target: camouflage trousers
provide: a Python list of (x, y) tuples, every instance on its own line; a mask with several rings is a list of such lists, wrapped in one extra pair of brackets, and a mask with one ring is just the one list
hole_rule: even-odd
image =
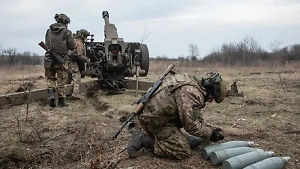
[(74, 86), (73, 90), (73, 94), (78, 94), (79, 92), (79, 87), (81, 80), (81, 76), (78, 66), (77, 62), (69, 61), (68, 63), (68, 67), (69, 71), (73, 74), (72, 75), (73, 80), (71, 84), (75, 85)]
[(168, 126), (162, 126), (162, 131), (156, 134), (152, 134), (155, 136), (154, 153), (155, 155), (168, 158), (184, 159), (190, 156), (191, 152), (191, 149), (186, 137), (178, 127)]
[(67, 74), (63, 69), (59, 68), (45, 68), (45, 75), (47, 79), (47, 83), (48, 89), (52, 89), (51, 88), (56, 90), (58, 94), (58, 97), (66, 97), (65, 91), (66, 89), (65, 83), (66, 85)]

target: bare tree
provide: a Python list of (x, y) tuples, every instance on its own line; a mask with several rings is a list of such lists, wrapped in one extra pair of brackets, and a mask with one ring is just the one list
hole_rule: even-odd
[(30, 51), (25, 51), (25, 53), (24, 51), (22, 55), (25, 56), (31, 56), (32, 55)]
[(194, 61), (198, 59), (199, 54), (199, 50), (197, 45), (195, 44), (189, 44), (188, 47), (189, 47), (190, 59), (190, 60)]
[(261, 48), (258, 42), (253, 37), (248, 35), (242, 39), (240, 43), (238, 43), (237, 47), (242, 60), (243, 64), (247, 65), (254, 61), (256, 59), (255, 57), (261, 52)]
[(178, 55), (177, 60), (182, 61), (188, 60), (187, 59), (183, 54), (179, 56)]
[(269, 46), (270, 50), (274, 53), (278, 52), (280, 50), (280, 46), (281, 46), (283, 42), (279, 40), (275, 40), (269, 44)]
[(16, 63), (17, 51), (15, 48), (10, 48), (6, 50), (3, 50), (3, 54), (7, 56), (9, 60), (9, 64), (12, 65)]
[(153, 32), (152, 30), (151, 32), (146, 34), (146, 28), (148, 27), (145, 27), (143, 35), (141, 39), (140, 38), (140, 43), (143, 44), (143, 43), (147, 37), (151, 35)]
[(291, 46), (290, 45), (289, 53), (292, 59), (290, 60), (300, 60), (300, 45), (299, 44), (295, 44)]

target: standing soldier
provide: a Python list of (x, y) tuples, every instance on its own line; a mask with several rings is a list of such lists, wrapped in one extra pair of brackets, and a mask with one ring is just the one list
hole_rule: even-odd
[(68, 68), (72, 74), (73, 84), (74, 85), (73, 90), (73, 94), (71, 94), (75, 97), (80, 98), (78, 94), (79, 94), (79, 87), (81, 80), (81, 75), (79, 70), (78, 63), (83, 61), (85, 62), (89, 62), (89, 58), (85, 56), (84, 51), (84, 43), (87, 39), (87, 38), (90, 34), (91, 33), (84, 29), (79, 29), (74, 36), (75, 40), (75, 45), (76, 47), (69, 56), (68, 63)]
[[(191, 153), (191, 149), (197, 146), (199, 146), (203, 139), (216, 142), (225, 138), (220, 132), (223, 131), (219, 128), (208, 125), (202, 120), (200, 110), (205, 106), (206, 102), (210, 102), (214, 100), (218, 103), (222, 102), (226, 94), (226, 86), (219, 73), (211, 72), (208, 77), (200, 79), (182, 74), (168, 74), (160, 86), (150, 99), (145, 105), (142, 113), (138, 114), (137, 118), (142, 129), (134, 132), (131, 139), (128, 144), (127, 151), (130, 158), (134, 158), (137, 156), (137, 152), (143, 147), (152, 151), (155, 155), (168, 158), (183, 159), (189, 157)], [(182, 128), (191, 135), (185, 135), (180, 129)]]
[[(58, 23), (51, 24), (49, 29), (47, 30), (45, 39), (47, 48), (52, 52), (56, 54), (61, 56), (62, 58), (66, 60), (67, 56), (69, 50), (73, 50), (75, 47), (75, 42), (71, 31), (67, 27), (70, 22), (70, 18), (64, 14), (56, 14), (54, 18)], [(50, 107), (55, 107), (56, 106), (54, 93), (57, 91), (58, 95), (58, 106), (69, 106), (65, 101), (66, 94), (65, 93), (66, 87), (65, 87), (67, 76), (67, 72), (61, 67), (66, 65), (65, 64), (59, 63), (51, 56), (49, 52), (46, 52), (45, 57), (44, 63), (45, 71), (45, 75), (47, 78), (48, 88), (48, 92), (50, 100)]]

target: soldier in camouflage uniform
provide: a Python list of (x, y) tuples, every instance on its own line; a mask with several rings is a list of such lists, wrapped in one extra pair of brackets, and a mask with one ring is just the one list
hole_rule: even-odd
[[(218, 73), (211, 72), (207, 78), (198, 79), (197, 77), (191, 77), (181, 74), (168, 74), (156, 92), (145, 105), (142, 113), (137, 116), (140, 125), (142, 126), (142, 130), (138, 130), (133, 133), (132, 137), (127, 146), (127, 151), (130, 158), (134, 158), (137, 156), (137, 152), (143, 147), (152, 151), (155, 155), (168, 158), (183, 159), (189, 157), (191, 153), (191, 149), (197, 146), (199, 146), (203, 139), (216, 142), (225, 138), (220, 132), (222, 130), (206, 124), (200, 116), (200, 110), (205, 106), (206, 102), (210, 102), (214, 99), (216, 103), (222, 102), (226, 94), (226, 87), (224, 82)], [(182, 127), (189, 135), (185, 135), (181, 130)]]
[(76, 49), (73, 50), (69, 56), (68, 61), (68, 68), (72, 74), (74, 88), (73, 86), (73, 96), (80, 98), (78, 94), (79, 94), (79, 87), (81, 80), (81, 74), (79, 70), (78, 63), (83, 61), (85, 62), (89, 62), (89, 58), (84, 55), (84, 43), (87, 39), (87, 38), (90, 34), (91, 33), (84, 29), (79, 29), (74, 36), (75, 40)]
[[(52, 52), (62, 56), (62, 58), (66, 59), (69, 50), (74, 50), (75, 46), (75, 42), (71, 31), (66, 27), (70, 22), (69, 17), (64, 14), (56, 14), (54, 18), (58, 23), (51, 24), (49, 29), (47, 30), (45, 38), (47, 48), (52, 51)], [(65, 101), (66, 94), (65, 93), (66, 88), (65, 85), (67, 77), (67, 73), (63, 69), (51, 55), (47, 52), (45, 55), (44, 64), (45, 71), (45, 75), (47, 78), (48, 88), (48, 92), (50, 100), (50, 107), (55, 107), (56, 106), (54, 93), (57, 91), (58, 95), (58, 106), (66, 106), (68, 105)], [(62, 66), (67, 66), (63, 64)]]

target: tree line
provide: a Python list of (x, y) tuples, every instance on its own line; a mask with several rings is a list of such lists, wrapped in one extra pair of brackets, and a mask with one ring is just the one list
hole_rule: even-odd
[(0, 45), (0, 66), (4, 66), (22, 65), (42, 65), (43, 63), (43, 57), (42, 57), (35, 53), (31, 53), (30, 51), (21, 52), (23, 53), (18, 52), (16, 48), (11, 48), (5, 49)]
[[(181, 55), (176, 58), (170, 58), (166, 55), (158, 56), (155, 58), (149, 58), (152, 60), (162, 61), (165, 60), (177, 60), (187, 62), (191, 61), (199, 63), (208, 64), (219, 64), (233, 66), (235, 65), (240, 66), (244, 66), (255, 65), (262, 62), (273, 63), (279, 63), (283, 64), (289, 62), (300, 61), (300, 44), (296, 44), (284, 47), (280, 47), (281, 43), (280, 41), (275, 41), (270, 44), (270, 50), (264, 49), (252, 36), (247, 36), (236, 42), (223, 43), (219, 49), (215, 49), (207, 55), (201, 58), (197, 44), (188, 44), (188, 56)], [(41, 65), (43, 64), (43, 57), (42, 57), (35, 53), (31, 53), (30, 51), (26, 51), (22, 53), (19, 53), (16, 48), (11, 48), (5, 49), (0, 45), (0, 65)]]
[(192, 61), (196, 61), (200, 62), (204, 64), (216, 64), (216, 63), (224, 65), (228, 65), (233, 66), (233, 65), (244, 66), (255, 65), (262, 62), (275, 63), (279, 63), (283, 64), (289, 62), (300, 61), (300, 44), (296, 44), (284, 47), (280, 47), (281, 43), (280, 41), (275, 41), (270, 44), (270, 50), (264, 49), (252, 36), (247, 36), (243, 38), (238, 42), (225, 43), (221, 45), (220, 49), (216, 49), (211, 52), (207, 55), (202, 58), (199, 58), (199, 53), (197, 45), (193, 44), (188, 44), (188, 49), (189, 55), (185, 56), (181, 55), (176, 58), (169, 58), (165, 55), (161, 56), (157, 56), (156, 58), (150, 58), (153, 60), (169, 60)]

